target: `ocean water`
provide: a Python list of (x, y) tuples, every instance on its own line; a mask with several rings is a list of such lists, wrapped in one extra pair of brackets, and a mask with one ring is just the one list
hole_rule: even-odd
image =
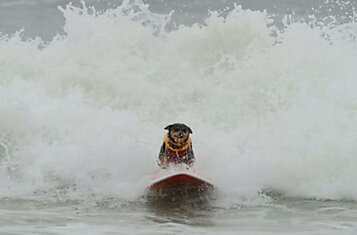
[[(357, 1), (299, 1), (295, 0), (245, 1), (90, 1), (0, 0), (0, 234), (267, 234), (357, 234), (357, 146), (357, 92), (357, 66)], [(158, 171), (156, 161), (166, 125), (175, 122), (186, 122), (193, 130), (192, 136), (197, 168), (205, 172), (217, 187), (216, 198), (203, 204), (151, 204), (143, 197), (151, 175)]]

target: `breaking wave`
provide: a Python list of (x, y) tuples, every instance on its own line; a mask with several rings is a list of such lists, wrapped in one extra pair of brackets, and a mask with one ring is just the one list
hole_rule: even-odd
[(62, 10), (66, 21), (64, 28), (65, 35), (58, 35), (45, 45), (40, 39), (22, 39), (21, 32), (11, 36), (2, 34), (0, 43), (0, 197), (79, 199), (85, 200), (111, 197), (134, 200), (142, 195), (148, 182), (148, 176), (157, 170), (156, 160), (166, 124), (178, 121), (186, 123), (193, 129), (193, 143), (198, 166), (210, 176), (227, 200), (256, 197), (263, 189), (272, 189), (293, 197), (305, 197), (321, 199), (357, 199), (357, 189), (354, 185), (357, 177), (357, 95), (356, 91), (357, 27), (355, 15), (341, 25), (331, 21), (327, 24), (312, 20), (308, 22), (285, 20), (283, 29), (275, 27), (270, 16), (266, 12), (242, 10), (238, 5), (224, 17), (213, 11), (204, 25), (181, 26), (170, 32), (164, 30), (171, 16), (151, 13), (145, 5), (139, 2), (125, 1), (120, 7), (99, 13), (93, 8), (69, 6)]

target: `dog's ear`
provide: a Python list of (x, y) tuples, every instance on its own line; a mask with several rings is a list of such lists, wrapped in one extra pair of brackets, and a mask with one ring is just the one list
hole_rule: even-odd
[(193, 133), (190, 127), (188, 127), (188, 130), (191, 135)]
[(167, 126), (163, 129), (170, 131), (173, 125), (171, 124)]

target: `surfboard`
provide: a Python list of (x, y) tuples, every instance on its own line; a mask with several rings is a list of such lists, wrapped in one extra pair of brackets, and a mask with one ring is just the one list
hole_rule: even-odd
[(175, 168), (177, 169), (160, 170), (157, 174), (153, 176), (150, 184), (148, 190), (151, 195), (158, 195), (162, 196), (166, 195), (189, 194), (200, 194), (213, 192), (214, 188), (213, 182), (205, 177), (200, 173), (193, 169), (189, 169)]

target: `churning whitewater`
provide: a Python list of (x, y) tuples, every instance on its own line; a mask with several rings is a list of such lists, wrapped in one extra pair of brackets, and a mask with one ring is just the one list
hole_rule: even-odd
[(0, 35), (0, 198), (28, 198), (48, 200), (99, 200), (107, 198), (134, 201), (142, 196), (148, 183), (148, 177), (157, 170), (156, 160), (166, 125), (175, 122), (186, 122), (193, 130), (193, 145), (196, 155), (196, 165), (207, 173), (219, 189), (222, 200), (227, 203), (260, 197), (261, 193), (268, 190), (291, 197), (343, 200), (357, 200), (357, 188), (353, 186), (357, 177), (357, 95), (355, 91), (357, 68), (357, 26), (355, 14), (350, 22), (339, 24), (332, 22), (325, 24), (312, 19), (310, 23), (286, 20), (282, 28), (276, 27), (266, 12), (244, 10), (237, 6), (224, 17), (213, 11), (203, 25), (182, 26), (170, 31), (165, 28), (171, 16), (151, 13), (145, 5), (125, 2), (119, 7), (99, 13), (94, 8), (69, 6), (61, 10), (66, 20), (64, 28), (65, 34), (56, 36), (46, 44), (39, 39), (23, 39), (21, 30), (14, 35)]

